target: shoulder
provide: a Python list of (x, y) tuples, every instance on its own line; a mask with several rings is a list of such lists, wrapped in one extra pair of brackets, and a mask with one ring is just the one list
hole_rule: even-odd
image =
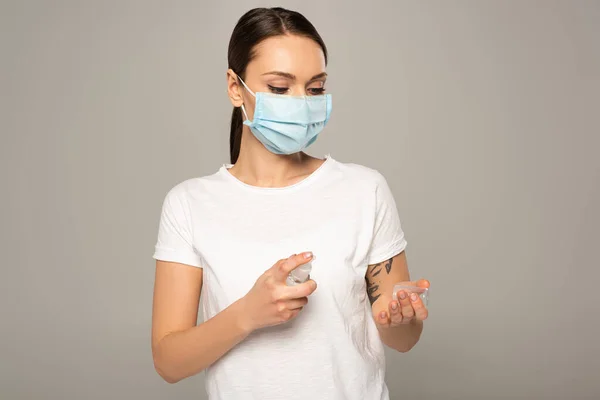
[(165, 202), (171, 202), (186, 203), (203, 197), (210, 193), (222, 180), (218, 172), (213, 174), (185, 179), (170, 187), (167, 191), (165, 197)]
[(368, 187), (372, 189), (376, 189), (382, 185), (386, 186), (387, 184), (386, 179), (380, 171), (374, 168), (365, 165), (349, 162), (336, 161), (335, 166), (342, 178), (353, 184), (355, 184), (361, 187)]

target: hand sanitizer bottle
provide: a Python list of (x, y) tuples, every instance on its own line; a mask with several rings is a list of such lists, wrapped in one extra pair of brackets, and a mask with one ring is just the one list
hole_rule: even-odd
[(301, 265), (295, 269), (291, 271), (286, 280), (286, 284), (289, 286), (297, 285), (305, 282), (309, 279), (312, 268), (312, 259), (311, 262)]

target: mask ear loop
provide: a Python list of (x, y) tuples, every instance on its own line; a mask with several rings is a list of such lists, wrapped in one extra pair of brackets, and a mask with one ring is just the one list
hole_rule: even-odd
[[(255, 93), (248, 87), (239, 75), (237, 75), (238, 78), (243, 85), (246, 90), (253, 96), (256, 97)], [(242, 103), (241, 108), (245, 116), (246, 120), (249, 120), (247, 113), (243, 104)]]
[(244, 106), (242, 103), (241, 108), (242, 110), (246, 120), (249, 121), (249, 119)]

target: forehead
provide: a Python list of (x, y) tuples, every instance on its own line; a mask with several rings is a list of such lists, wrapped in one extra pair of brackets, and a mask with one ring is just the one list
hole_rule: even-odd
[(254, 49), (254, 57), (247, 67), (247, 74), (262, 74), (267, 72), (276, 71), (286, 72), (295, 75), (300, 79), (304, 78), (309, 79), (313, 76), (325, 71), (326, 66), (324, 54), (319, 44), (310, 38), (294, 35), (283, 35), (266, 39), (257, 45)]

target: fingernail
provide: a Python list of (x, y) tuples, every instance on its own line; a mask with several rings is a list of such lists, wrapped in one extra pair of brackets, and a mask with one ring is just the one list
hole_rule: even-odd
[(392, 302), (391, 306), (392, 310), (397, 310), (398, 306), (399, 305), (395, 302)]
[(380, 318), (382, 319), (386, 319), (387, 317), (387, 316), (386, 312), (381, 312), (380, 314)]
[(406, 292), (402, 291), (401, 291), (399, 296), (402, 300), (406, 299)]
[(413, 302), (417, 301), (418, 297), (417, 294), (413, 293), (412, 295), (411, 293), (411, 299)]
[(312, 257), (312, 252), (305, 252), (304, 254), (303, 252), (303, 257), (306, 259), (308, 259)]

